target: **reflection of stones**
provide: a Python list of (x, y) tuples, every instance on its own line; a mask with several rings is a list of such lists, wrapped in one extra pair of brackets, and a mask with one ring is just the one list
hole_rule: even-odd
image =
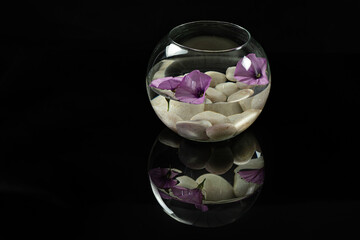
[(198, 184), (204, 181), (204, 186), (202, 190), (204, 194), (204, 204), (213, 203), (219, 203), (220, 201), (232, 199), (234, 198), (233, 188), (232, 188), (231, 184), (222, 177), (218, 175), (210, 173), (207, 173), (202, 175), (195, 180)]
[[(209, 227), (224, 225), (236, 220), (246, 211), (251, 207), (256, 198), (263, 183), (263, 176), (264, 162), (260, 148), (254, 136), (250, 132), (245, 132), (231, 140), (218, 143), (203, 143), (193, 142), (180, 137), (166, 129), (159, 135), (159, 141), (154, 145), (150, 159), (149, 169), (159, 168), (168, 169), (178, 174), (164, 174), (165, 179), (169, 176), (174, 176), (170, 181), (177, 181), (177, 183), (173, 188), (163, 189), (156, 186), (152, 186), (155, 195), (160, 194), (157, 198), (160, 204), (169, 215), (180, 222), (198, 226)], [(157, 149), (163, 153), (168, 154), (158, 154)], [(163, 156), (160, 158), (152, 156)]]

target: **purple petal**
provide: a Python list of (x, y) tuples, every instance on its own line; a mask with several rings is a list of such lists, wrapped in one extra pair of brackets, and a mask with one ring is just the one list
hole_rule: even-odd
[(202, 73), (198, 70), (194, 70), (185, 76), (181, 82), (176, 89), (175, 93), (175, 97), (180, 101), (194, 104), (199, 104), (204, 102), (205, 98), (205, 92), (208, 88), (210, 84), (211, 80), (211, 77), (203, 73)]
[[(257, 57), (253, 52), (242, 58), (238, 62), (234, 73), (234, 77), (237, 81), (245, 83), (249, 85), (264, 85), (268, 83), (268, 80), (266, 74), (267, 62), (266, 58)], [(260, 74), (260, 77), (257, 76)]]
[(256, 69), (257, 72), (265, 72), (267, 66), (267, 62), (266, 58), (258, 57), (253, 53), (247, 55), (247, 58), (250, 59), (251, 62), (254, 69)]
[(174, 195), (180, 199), (182, 201), (187, 203), (198, 204), (202, 204), (203, 194), (202, 196), (201, 190), (197, 188), (193, 189), (188, 189), (183, 187), (177, 186), (175, 186), (171, 188), (171, 189)]
[(156, 187), (165, 189), (170, 188), (174, 186), (178, 183), (177, 180), (173, 179), (175, 177), (179, 174), (175, 172), (174, 172), (168, 168), (155, 168), (150, 170), (149, 171), (149, 175), (152, 181), (155, 185)]
[(179, 101), (187, 103), (196, 104), (200, 104), (204, 102), (205, 98), (205, 94), (202, 95), (204, 96), (198, 97), (190, 91), (186, 89), (178, 88), (177, 90), (176, 88), (175, 96)]
[(172, 199), (172, 197), (168, 195), (161, 191), (159, 191), (159, 193), (162, 199)]
[(234, 74), (234, 76), (237, 80), (237, 77), (251, 78), (254, 77), (255, 74), (253, 66), (251, 60), (245, 56), (239, 60), (236, 66)]
[(148, 86), (153, 87), (160, 89), (167, 90), (172, 90), (176, 89), (182, 80), (184, 78), (180, 77), (164, 77), (166, 78), (161, 78), (153, 80), (150, 84), (150, 85)]
[(260, 169), (249, 170), (245, 170), (241, 171), (238, 172), (241, 178), (248, 182), (250, 182), (258, 184), (262, 184), (264, 180), (264, 168), (260, 168)]

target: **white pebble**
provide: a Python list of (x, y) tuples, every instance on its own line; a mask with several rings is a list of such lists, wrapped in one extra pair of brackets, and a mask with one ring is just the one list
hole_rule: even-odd
[(264, 90), (257, 94), (249, 98), (240, 101), (240, 104), (243, 109), (243, 110), (254, 109), (263, 109), (267, 100), (270, 90), (270, 83)]
[(195, 140), (204, 141), (209, 139), (207, 135), (206, 134), (206, 130), (207, 128), (212, 126), (212, 125), (209, 121), (205, 120), (200, 120), (196, 121), (178, 121), (176, 124), (176, 128), (179, 135), (183, 137), (191, 140)]
[(230, 96), (231, 95), (239, 90), (236, 84), (232, 82), (223, 82), (225, 83), (221, 83), (217, 85), (216, 85), (215, 89), (216, 89), (220, 91), (226, 95), (226, 96)]
[(227, 98), (227, 96), (221, 92), (215, 89), (216, 88), (209, 87), (206, 91), (205, 93), (207, 98), (211, 100), (213, 103), (218, 102), (225, 102)]
[(210, 139), (216, 141), (220, 141), (228, 139), (232, 137), (236, 134), (237, 130), (237, 128), (231, 123), (224, 123), (220, 124), (214, 125), (208, 128), (207, 127), (206, 133)]
[(220, 83), (224, 83), (226, 80), (226, 78), (225, 74), (219, 72), (213, 71), (208, 71), (204, 73), (206, 74), (212, 78), (210, 83), (210, 87), (214, 87)]
[(203, 182), (205, 178), (205, 181), (202, 190), (202, 192), (205, 196), (204, 204), (205, 203), (209, 202), (207, 201), (213, 202), (230, 199), (234, 198), (233, 188), (229, 182), (222, 177), (218, 175), (210, 173), (209, 173), (199, 176), (195, 181), (199, 184)]
[(241, 89), (246, 89), (252, 87), (252, 86), (245, 83), (239, 82), (238, 82), (236, 78), (235, 80), (234, 74), (236, 67), (236, 66), (231, 67), (227, 68), (226, 73), (226, 78), (230, 81), (235, 82), (238, 88)]
[(158, 107), (153, 107), (153, 108), (155, 112), (159, 118), (167, 127), (176, 132), (176, 124), (178, 121), (182, 121), (183, 119), (174, 113), (169, 112)]
[(225, 174), (227, 172), (232, 168), (233, 164), (233, 155), (231, 150), (230, 147), (224, 144), (225, 145), (218, 145), (214, 147), (211, 148), (211, 154), (206, 164), (205, 169), (210, 173), (216, 174), (219, 175)]
[(240, 89), (246, 89), (254, 87), (254, 85), (249, 85), (245, 83), (241, 82), (237, 81), (239, 82), (236, 82), (237, 87)]
[(167, 102), (165, 98), (166, 97), (164, 97), (160, 95), (154, 98), (150, 101), (152, 106), (154, 107), (158, 107), (163, 109), (167, 108)]
[[(175, 113), (176, 114), (182, 118), (184, 120), (188, 120), (196, 114), (197, 114), (204, 111), (204, 104), (194, 104), (186, 103), (174, 100), (170, 100), (169, 112)], [(167, 110), (167, 105), (166, 108)]]
[(242, 179), (240, 175), (241, 174), (235, 173), (234, 176), (234, 183), (233, 190), (236, 197), (240, 198), (244, 198), (248, 196), (253, 194), (255, 191), (260, 185), (256, 184), (257, 183), (248, 182)]
[(210, 122), (211, 122), (212, 125), (223, 123), (230, 123), (230, 120), (225, 116), (221, 114), (211, 111), (205, 111), (200, 113), (199, 113), (195, 115), (190, 119), (193, 120), (206, 120)]
[(234, 74), (236, 67), (237, 66), (232, 66), (234, 67), (228, 67), (226, 71), (226, 78), (230, 81), (236, 82), (238, 81), (234, 78)]
[(232, 146), (232, 150), (234, 158), (234, 164), (238, 165), (243, 164), (247, 165), (246, 164), (252, 157), (257, 147), (257, 141), (253, 135), (248, 133), (249, 132), (243, 132), (241, 136), (239, 137), (237, 141), (234, 142)]
[(229, 102), (233, 102), (242, 100), (247, 98), (254, 94), (254, 91), (251, 89), (244, 89), (240, 90), (234, 93), (228, 97), (227, 101)]
[(237, 130), (237, 134), (241, 133), (242, 132), (246, 129), (254, 122), (261, 112), (261, 110), (255, 109), (251, 109), (247, 110), (242, 113), (229, 116), (228, 117), (232, 123), (233, 123)]
[(207, 111), (213, 111), (221, 114), (225, 116), (227, 116), (237, 114), (243, 112), (241, 107), (239, 103), (237, 102), (227, 103), (229, 102), (217, 102), (219, 103), (210, 104), (206, 104), (204, 110)]
[(182, 176), (176, 177), (176, 181), (177, 179), (179, 183), (176, 185), (178, 186), (190, 189), (196, 189), (194, 188), (198, 187), (198, 183), (195, 180), (188, 176), (184, 175)]

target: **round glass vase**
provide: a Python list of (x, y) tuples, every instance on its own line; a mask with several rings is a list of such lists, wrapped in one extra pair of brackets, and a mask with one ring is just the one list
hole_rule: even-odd
[(265, 52), (258, 42), (254, 40), (246, 29), (232, 23), (216, 21), (197, 21), (183, 24), (172, 29), (156, 46), (150, 58), (147, 71), (146, 82), (147, 92), (152, 106), (159, 119), (169, 128), (186, 139), (203, 142), (214, 142), (226, 140), (238, 135), (245, 130), (254, 122), (261, 112), (265, 104), (269, 94), (271, 83), (271, 78), (269, 64)]

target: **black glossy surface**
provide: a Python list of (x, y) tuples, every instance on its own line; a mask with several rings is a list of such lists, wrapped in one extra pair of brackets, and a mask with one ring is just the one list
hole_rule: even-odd
[[(291, 239), (321, 238), (331, 236), (345, 237), (357, 232), (360, 203), (358, 192), (358, 131), (359, 87), (358, 60), (360, 48), (354, 30), (359, 6), (343, 4), (334, 6), (315, 5), (301, 1), (284, 5), (251, 3), (238, 10), (225, 4), (221, 6), (193, 6), (189, 11), (183, 2), (178, 9), (155, 6), (149, 8), (133, 3), (127, 5), (83, 2), (42, 4), (30, 1), (25, 3), (1, 7), (0, 72), (0, 215), (2, 239), (19, 239), (19, 235), (53, 239), (115, 239), (141, 236), (145, 233), (163, 238), (180, 237), (213, 238), (226, 237), (275, 237)], [(163, 126), (152, 110), (145, 91), (145, 76), (148, 59), (155, 44), (173, 27), (181, 23), (201, 19), (213, 19), (234, 22), (247, 28), (266, 51), (271, 66), (273, 86), (265, 109), (251, 128), (260, 143), (266, 162), (266, 181), (255, 205), (245, 216), (232, 224), (216, 229), (193, 228), (174, 221), (165, 214), (152, 195), (147, 175), (147, 162), (151, 147)]]

